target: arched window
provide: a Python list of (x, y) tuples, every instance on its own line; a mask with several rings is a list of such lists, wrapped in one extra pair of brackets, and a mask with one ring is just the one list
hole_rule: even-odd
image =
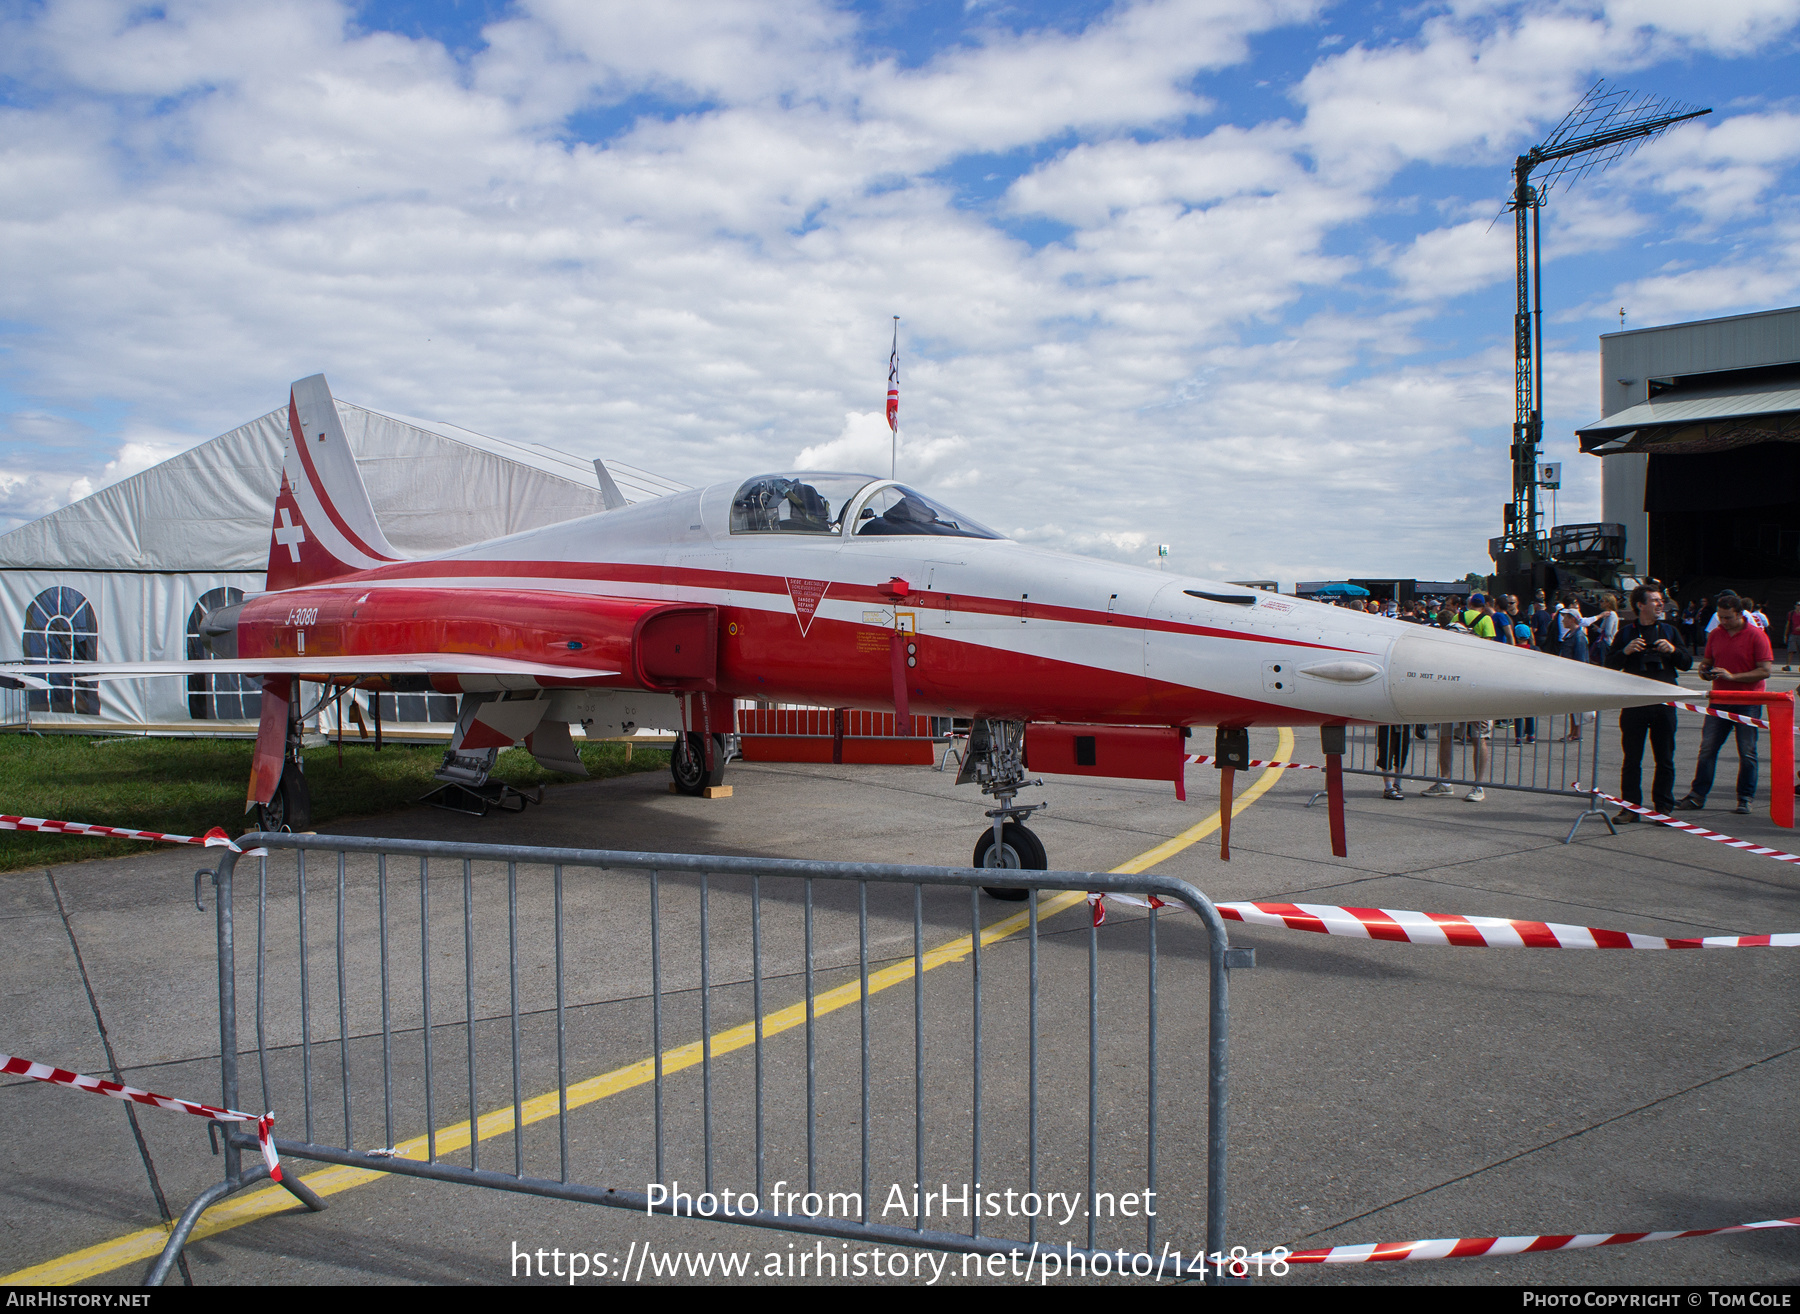
[[(189, 676), (187, 682), (190, 717), (194, 719), (258, 719), (260, 715), (261, 686), (257, 678), (232, 674)], [(206, 660), (211, 655), (201, 642), (201, 624), (208, 614), (220, 608), (235, 605), (243, 600), (243, 592), (235, 587), (210, 590), (199, 599), (188, 618), (186, 652), (189, 661)]]
[[(22, 646), (26, 660), (52, 663), (98, 660), (98, 633), (93, 609), (83, 595), (72, 588), (54, 587), (39, 593), (27, 609)], [(102, 712), (98, 685), (69, 676), (50, 676), (51, 689), (30, 692), (30, 710), (96, 716)]]

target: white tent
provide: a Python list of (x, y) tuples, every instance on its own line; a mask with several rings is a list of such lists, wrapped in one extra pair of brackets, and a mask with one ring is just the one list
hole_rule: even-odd
[[(262, 589), (288, 420), (285, 406), (0, 537), (0, 657), (123, 661), (203, 656), (194, 637), (205, 612)], [(384, 414), (337, 400), (338, 411), (379, 519), (392, 544), (409, 555), (428, 555), (601, 511), (606, 505), (594, 465), (543, 446), (510, 443), (450, 425)], [(111, 682), (29, 695), (32, 723), (67, 724), (98, 730), (129, 727), (166, 732), (224, 728), (220, 722), (255, 720), (255, 695), (237, 676)], [(642, 500), (684, 487), (632, 467), (609, 463), (608, 471), (626, 501)], [(427, 720), (423, 697), (399, 705), (402, 720)], [(428, 719), (443, 719), (452, 700), (433, 698)]]

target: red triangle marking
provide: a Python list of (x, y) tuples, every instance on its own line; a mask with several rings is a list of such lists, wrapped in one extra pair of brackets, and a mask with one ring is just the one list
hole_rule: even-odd
[(815, 614), (829, 587), (828, 581), (789, 578), (785, 581), (803, 636), (807, 634)]

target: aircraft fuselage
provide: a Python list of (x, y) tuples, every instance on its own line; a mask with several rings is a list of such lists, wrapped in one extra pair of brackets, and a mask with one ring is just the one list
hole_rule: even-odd
[[(906, 694), (912, 714), (1155, 725), (1265, 725), (1429, 721), (1589, 708), (1597, 696), (1639, 694), (1638, 681), (1475, 638), (1211, 581), (988, 538), (731, 532), (732, 484), (691, 491), (474, 546), (427, 560), (402, 561), (251, 599), (239, 616), (238, 655), (248, 657), (477, 652), (569, 667), (568, 680), (434, 674), (432, 685), (447, 692), (533, 687), (704, 690), (746, 699), (879, 709), (895, 707), (895, 644), (904, 653)], [(671, 625), (696, 629), (695, 608), (711, 608), (716, 649), (709, 674), (672, 651)], [(663, 637), (646, 659), (646, 635)]]

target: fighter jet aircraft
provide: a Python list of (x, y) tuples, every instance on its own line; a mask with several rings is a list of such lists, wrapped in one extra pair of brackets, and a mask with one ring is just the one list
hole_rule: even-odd
[(1037, 807), (1016, 802), (1027, 781), (1026, 725), (1072, 723), (1095, 737), (1191, 728), (1425, 723), (1592, 710), (1666, 701), (1667, 685), (1478, 639), (1226, 584), (1036, 548), (1011, 540), (909, 485), (867, 474), (776, 472), (680, 493), (421, 559), (406, 559), (382, 534), (322, 374), (291, 386), (290, 431), (270, 539), (267, 591), (206, 617), (203, 636), (214, 660), (23, 666), (15, 674), (99, 679), (234, 672), (263, 677), (262, 719), (247, 797), (265, 828), (304, 824), (308, 805), (301, 759), (299, 683), (462, 694), (459, 718), (441, 776), (481, 787), (499, 749), (521, 741), (547, 767), (582, 773), (569, 727), (616, 735), (641, 725), (680, 729), (671, 765), (677, 788), (695, 794), (721, 781), (735, 698), (893, 711), (901, 728), (913, 713), (969, 719), (973, 728), (958, 783), (973, 783), (996, 801), (973, 852), (974, 866), (1045, 869), (1048, 855), (1024, 822)]

